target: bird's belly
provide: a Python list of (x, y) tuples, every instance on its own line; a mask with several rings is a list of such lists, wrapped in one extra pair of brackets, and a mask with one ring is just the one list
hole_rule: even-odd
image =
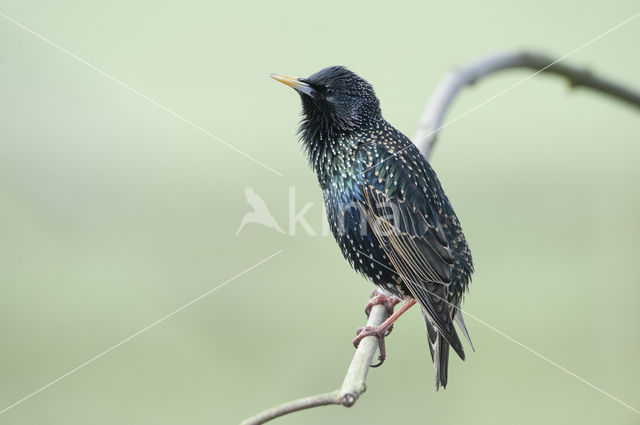
[(358, 208), (347, 209), (334, 207), (331, 202), (327, 202), (327, 215), (333, 235), (341, 250), (343, 255), (353, 268), (386, 291), (402, 298), (408, 295), (408, 291), (374, 234), (368, 223)]

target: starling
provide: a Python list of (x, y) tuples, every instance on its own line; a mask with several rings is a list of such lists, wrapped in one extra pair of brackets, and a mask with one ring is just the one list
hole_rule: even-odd
[(449, 346), (464, 360), (464, 350), (453, 324), (454, 320), (471, 344), (459, 307), (473, 271), (472, 257), (458, 219), (433, 169), (412, 142), (383, 118), (377, 96), (369, 83), (345, 67), (334, 66), (323, 69), (307, 78), (301, 78), (272, 74), (271, 77), (293, 88), (300, 94), (303, 112), (299, 135), (305, 153), (321, 187), (331, 230), (345, 258), (353, 268), (372, 281), (382, 292), (369, 303), (384, 303), (392, 310), (398, 298), (407, 300), (404, 306), (379, 327), (362, 328), (354, 343), (369, 335), (376, 335), (380, 340), (380, 361), (384, 361), (384, 340), (396, 318), (417, 302), (424, 316), (431, 355), (435, 369), (436, 389), (447, 384)]

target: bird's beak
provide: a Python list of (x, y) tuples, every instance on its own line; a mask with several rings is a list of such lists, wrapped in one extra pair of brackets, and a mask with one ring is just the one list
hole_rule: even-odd
[(297, 91), (312, 97), (315, 92), (315, 90), (308, 84), (304, 82), (297, 78), (291, 76), (271, 73), (270, 77), (288, 86), (293, 88)]

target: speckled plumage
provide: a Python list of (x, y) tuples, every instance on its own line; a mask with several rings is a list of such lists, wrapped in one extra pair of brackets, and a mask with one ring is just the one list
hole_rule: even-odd
[(343, 67), (329, 67), (299, 82), (307, 89), (301, 93), (303, 113), (300, 135), (306, 154), (322, 189), (331, 230), (344, 256), (355, 269), (387, 292), (402, 298), (413, 297), (421, 306), (427, 327), (431, 353), (436, 369), (436, 385), (446, 385), (449, 344), (464, 359), (463, 349), (453, 324), (454, 319), (469, 338), (458, 309), (473, 272), (472, 257), (457, 217), (434, 171), (412, 142), (382, 118), (377, 97), (369, 83)]

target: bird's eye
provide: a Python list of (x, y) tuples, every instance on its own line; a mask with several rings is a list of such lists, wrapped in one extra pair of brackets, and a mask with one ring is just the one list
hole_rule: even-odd
[(335, 89), (331, 88), (327, 88), (326, 90), (326, 94), (330, 96), (335, 94)]

